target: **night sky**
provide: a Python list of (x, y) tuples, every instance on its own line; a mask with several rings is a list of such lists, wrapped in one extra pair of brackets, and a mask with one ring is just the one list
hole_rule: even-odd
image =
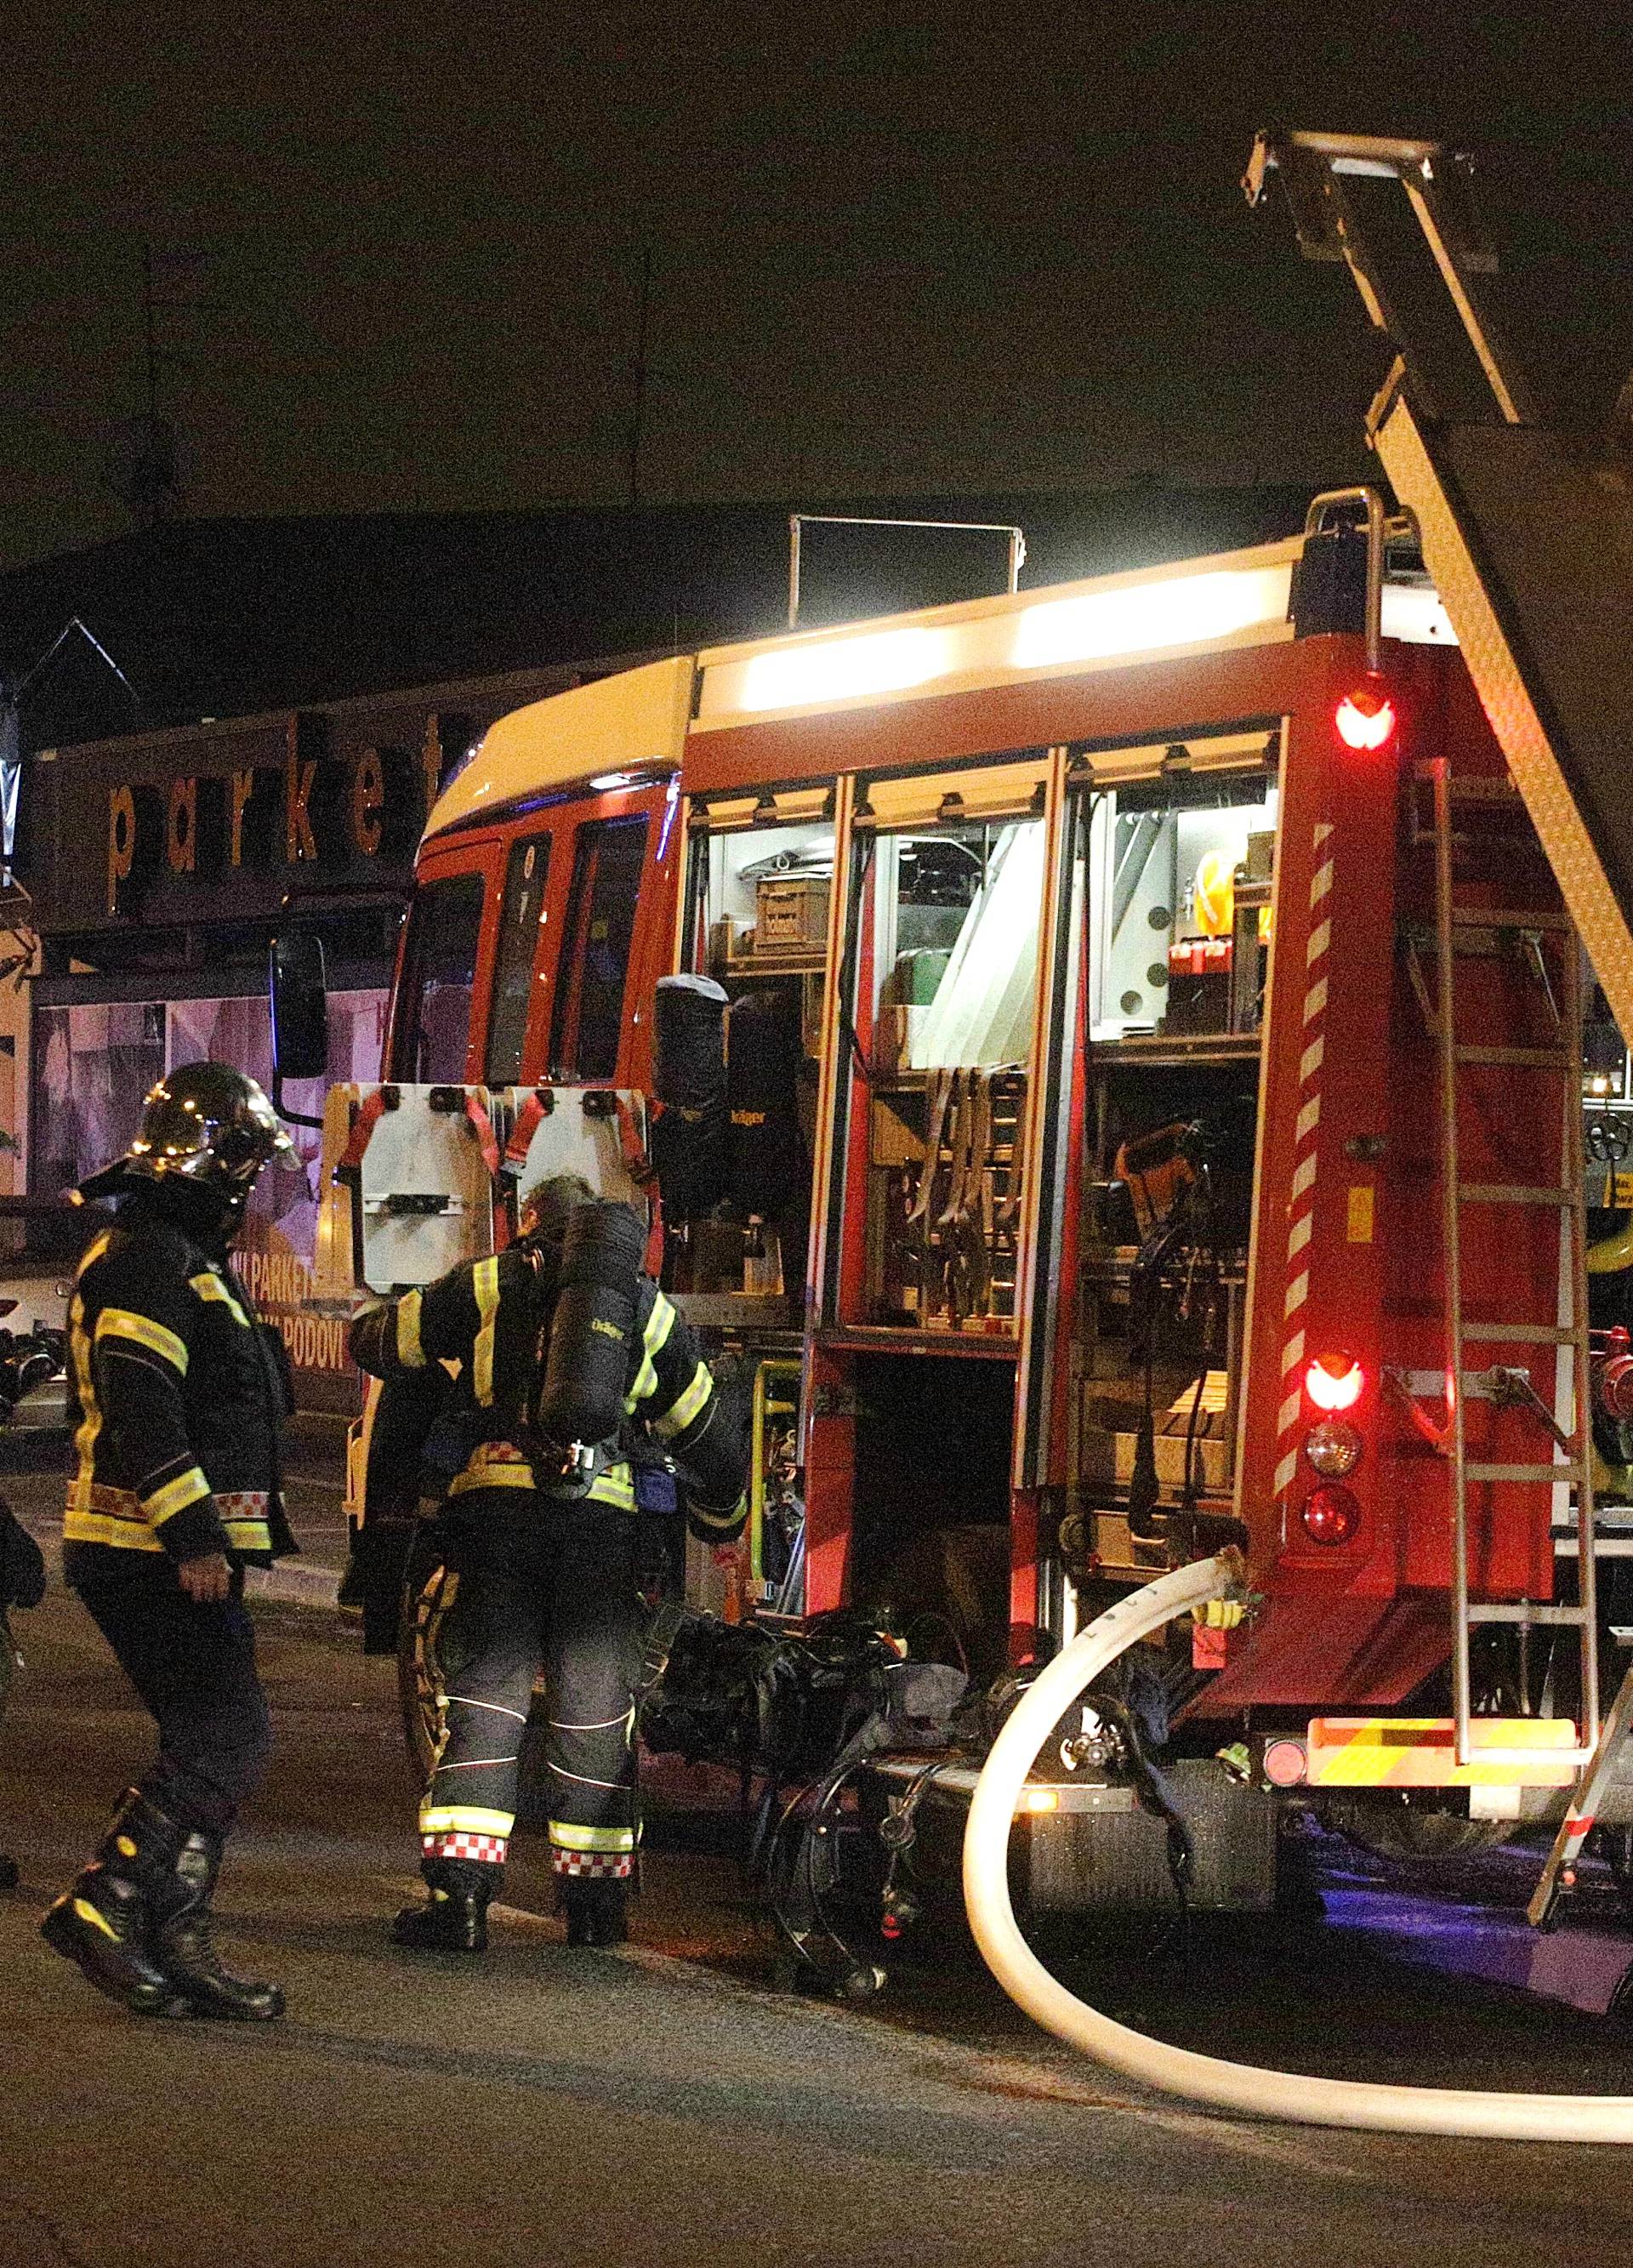
[(1247, 214), (1235, 183), (1261, 122), (1442, 136), (1490, 153), (1490, 198), (1535, 364), (1575, 415), (1600, 411), (1633, 361), (1633, 143), (1626, 126), (1633, 48), (1627, 9), (1196, 5), (946, 7), (471, 6), (106, 6), (82, 0), (72, 10), (14, 10), (7, 39), (0, 269), (0, 566), (119, 532), (129, 523), (105, 476), (144, 399), (140, 239), (152, 241), (159, 293), (160, 408), (182, 435), (186, 510), (195, 514), (523, 508), (623, 497), (642, 265), (651, 269), (650, 372), (639, 490), (648, 502), (1090, 487), (1136, 479), (1331, 482), (1365, 470), (1359, 419), (1386, 359), (1342, 272), (1300, 262), (1284, 212)]

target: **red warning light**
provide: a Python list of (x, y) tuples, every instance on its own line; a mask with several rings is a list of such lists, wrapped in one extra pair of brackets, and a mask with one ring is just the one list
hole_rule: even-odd
[(1283, 1787), (1297, 1786), (1306, 1779), (1307, 1769), (1307, 1752), (1304, 1742), (1294, 1738), (1279, 1738), (1268, 1742), (1263, 1754), (1263, 1775), (1273, 1786)]
[(1327, 1546), (1340, 1546), (1350, 1541), (1359, 1528), (1361, 1517), (1360, 1503), (1350, 1489), (1335, 1484), (1318, 1487), (1305, 1502), (1299, 1515), (1302, 1526), (1313, 1542)]
[(1339, 737), (1349, 748), (1358, 751), (1376, 751), (1385, 747), (1394, 734), (1397, 720), (1393, 703), (1380, 688), (1363, 687), (1345, 696), (1337, 704), (1334, 720)]
[(1305, 1374), (1305, 1388), (1315, 1407), (1329, 1415), (1352, 1409), (1358, 1400), (1365, 1386), (1365, 1374), (1359, 1363), (1346, 1352), (1339, 1351), (1317, 1356), (1309, 1365)]

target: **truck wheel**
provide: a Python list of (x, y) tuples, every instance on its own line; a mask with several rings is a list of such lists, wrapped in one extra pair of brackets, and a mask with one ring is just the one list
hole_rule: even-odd
[(1501, 1822), (1475, 1820), (1450, 1809), (1422, 1807), (1402, 1802), (1382, 1802), (1360, 1794), (1329, 1797), (1321, 1810), (1325, 1822), (1353, 1842), (1385, 1859), (1430, 1870), (1447, 1866), (1502, 1843), (1513, 1829)]

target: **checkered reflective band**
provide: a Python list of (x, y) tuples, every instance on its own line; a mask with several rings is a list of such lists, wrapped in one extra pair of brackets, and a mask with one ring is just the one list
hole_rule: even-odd
[(634, 1854), (630, 1852), (582, 1852), (553, 1846), (552, 1856), (553, 1871), (560, 1876), (610, 1879), (629, 1879), (634, 1872)]
[(214, 1491), (214, 1501), (222, 1520), (263, 1519), (270, 1504), (268, 1491), (256, 1490), (221, 1491)]
[(423, 1856), (430, 1859), (470, 1860), (487, 1864), (504, 1865), (507, 1852), (507, 1838), (489, 1834), (455, 1831), (427, 1835), (422, 1837)]

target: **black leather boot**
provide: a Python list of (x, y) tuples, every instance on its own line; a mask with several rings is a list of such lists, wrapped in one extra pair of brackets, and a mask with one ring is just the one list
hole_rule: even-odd
[(155, 1940), (160, 1902), (181, 1841), (181, 1830), (134, 1787), (124, 1795), (95, 1858), (46, 1914), (40, 1933), (50, 1948), (76, 1962), (95, 1988), (135, 2012), (158, 2014), (184, 2014), (187, 2005)]
[(405, 1907), (398, 1913), (390, 1933), (394, 1942), (413, 1949), (476, 1954), (487, 1950), (487, 1910), (503, 1879), (502, 1866), (470, 1859), (425, 1859), (421, 1867), (430, 1892), (425, 1904)]
[(222, 1839), (195, 1830), (186, 1835), (175, 1856), (169, 1881), (159, 1894), (154, 1945), (173, 1984), (192, 2014), (217, 2020), (264, 2021), (281, 2017), (285, 2001), (277, 1984), (240, 1978), (225, 1970), (213, 1944), (210, 1904), (223, 1852)]
[(628, 1939), (628, 1883), (624, 1879), (561, 1877), (559, 1904), (566, 1920), (568, 1946), (604, 1948), (622, 1945)]

